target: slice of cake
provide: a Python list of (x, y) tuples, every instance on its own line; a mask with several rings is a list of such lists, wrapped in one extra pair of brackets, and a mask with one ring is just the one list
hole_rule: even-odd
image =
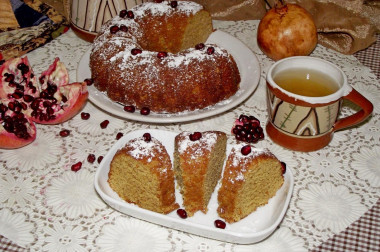
[(244, 218), (254, 211), (260, 206), (267, 204), (269, 199), (272, 198), (281, 187), (284, 182), (282, 166), (279, 160), (267, 149), (255, 149), (248, 145), (241, 144), (233, 147), (227, 159), (220, 188), (218, 192), (218, 202), (219, 206), (217, 210), (219, 216), (223, 218), (230, 223), (236, 222)]
[(174, 166), (175, 174), (183, 199), (183, 204), (188, 216), (193, 216), (195, 212), (200, 211), (207, 214), (207, 206), (213, 192), (217, 183), (220, 178), (225, 157), (226, 145), (227, 137), (225, 133), (217, 131), (207, 131), (205, 132), (183, 132), (175, 137)]
[(123, 199), (129, 203), (133, 203), (142, 208), (161, 213), (166, 214), (180, 207), (175, 201), (175, 191), (174, 174), (170, 158), (163, 144), (146, 132), (143, 136), (129, 141), (122, 149), (118, 150), (111, 162), (110, 167), (108, 182), (111, 188)]

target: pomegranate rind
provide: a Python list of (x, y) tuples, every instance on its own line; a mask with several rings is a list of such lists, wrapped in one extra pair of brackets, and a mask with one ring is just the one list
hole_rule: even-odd
[(64, 64), (60, 61), (59, 57), (56, 57), (54, 61), (49, 67), (46, 71), (42, 72), (41, 76), (39, 78), (41, 89), (42, 90), (46, 89), (49, 82), (53, 83), (59, 87), (65, 85), (69, 84), (69, 77), (68, 72)]
[(62, 104), (60, 108), (56, 113), (56, 119), (51, 120), (47, 121), (41, 120), (32, 117), (32, 120), (37, 123), (42, 124), (50, 125), (59, 124), (64, 122), (70, 119), (79, 113), (85, 105), (88, 99), (88, 95), (87, 84), (84, 82), (76, 82), (59, 87), (59, 93), (67, 97), (67, 102)]

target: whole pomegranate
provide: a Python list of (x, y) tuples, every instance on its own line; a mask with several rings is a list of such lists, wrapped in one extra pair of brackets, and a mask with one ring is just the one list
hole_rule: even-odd
[(284, 3), (284, 1), (278, 1), (275, 6), (268, 11), (261, 20), (258, 28), (257, 41), (260, 48), (267, 56), (274, 60), (280, 60), (280, 59), (292, 56), (304, 56), (308, 55), (313, 51), (317, 44), (317, 30), (312, 17), (304, 8), (296, 4)]
[(0, 148), (10, 149), (22, 147), (34, 141), (36, 137), (36, 129), (34, 122), (41, 124), (56, 124), (61, 123), (73, 117), (80, 111), (85, 104), (88, 96), (87, 85), (85, 82), (68, 84), (68, 73), (66, 68), (57, 57), (52, 65), (37, 79), (28, 61), (27, 57), (10, 59), (0, 65)]

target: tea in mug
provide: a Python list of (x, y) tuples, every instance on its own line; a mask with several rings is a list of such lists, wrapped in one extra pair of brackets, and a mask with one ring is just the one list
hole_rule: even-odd
[(276, 84), (282, 88), (292, 93), (299, 95), (311, 97), (318, 97), (325, 96), (335, 93), (339, 88), (339, 84), (331, 77), (319, 71), (311, 69), (295, 68), (297, 69), (288, 69), (280, 72), (275, 75), (273, 79)]

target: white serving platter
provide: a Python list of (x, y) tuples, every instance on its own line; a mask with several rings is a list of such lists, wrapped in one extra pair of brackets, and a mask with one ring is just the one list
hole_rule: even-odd
[[(294, 183), (293, 175), (289, 166), (284, 176), (284, 184), (273, 198), (270, 199), (267, 205), (260, 207), (254, 212), (247, 217), (240, 221), (232, 224), (227, 224), (226, 229), (219, 229), (214, 226), (214, 221), (221, 218), (217, 214), (217, 194), (220, 184), (218, 184), (210, 200), (208, 207), (208, 213), (197, 212), (195, 215), (186, 219), (182, 219), (177, 215), (175, 211), (167, 215), (161, 214), (140, 208), (136, 205), (128, 203), (120, 198), (110, 187), (107, 181), (110, 163), (115, 153), (124, 146), (127, 141), (141, 136), (147, 132), (157, 139), (161, 141), (166, 148), (173, 161), (174, 143), (174, 138), (178, 133), (167, 131), (151, 129), (132, 131), (118, 140), (105, 156), (97, 169), (94, 183), (96, 190), (104, 201), (113, 208), (121, 212), (134, 217), (170, 228), (186, 232), (205, 237), (238, 244), (249, 244), (258, 242), (266, 238), (275, 230), (282, 220), (287, 210), (292, 194)], [(182, 198), (177, 187), (176, 192), (176, 199), (182, 209)], [(231, 146), (227, 145), (227, 154), (231, 150)]]
[[(104, 92), (99, 91), (93, 86), (88, 86), (89, 94), (89, 100), (100, 108), (112, 114), (122, 118), (144, 122), (159, 123), (173, 123), (191, 121), (217, 115), (237, 106), (248, 98), (256, 89), (258, 85), (260, 77), (260, 65), (256, 56), (246, 45), (236, 38), (224, 32), (217, 30), (210, 35), (206, 43), (211, 43), (216, 44), (226, 49), (234, 58), (238, 66), (241, 77), (240, 87), (236, 94), (231, 97), (212, 106), (203, 109), (191, 111), (186, 111), (179, 113), (151, 113), (147, 116), (141, 115), (138, 111), (131, 113), (124, 111), (124, 106), (109, 99)], [(91, 48), (82, 56), (77, 69), (77, 81), (82, 81), (87, 78), (91, 78), (91, 72), (89, 66), (89, 59)]]

